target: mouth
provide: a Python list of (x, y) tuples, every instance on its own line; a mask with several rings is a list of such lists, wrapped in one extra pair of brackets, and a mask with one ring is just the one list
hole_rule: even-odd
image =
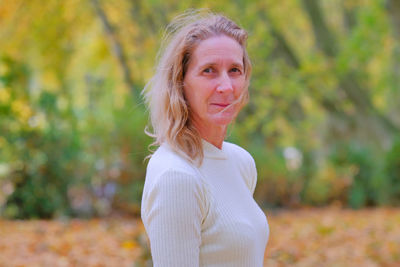
[(218, 107), (225, 108), (231, 104), (229, 103), (212, 103), (210, 104)]

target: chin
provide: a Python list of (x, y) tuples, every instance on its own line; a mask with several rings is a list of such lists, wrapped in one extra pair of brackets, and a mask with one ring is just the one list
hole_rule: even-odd
[(212, 122), (212, 124), (220, 126), (226, 126), (233, 122), (235, 118), (235, 116), (217, 115), (215, 115), (210, 118), (210, 122)]

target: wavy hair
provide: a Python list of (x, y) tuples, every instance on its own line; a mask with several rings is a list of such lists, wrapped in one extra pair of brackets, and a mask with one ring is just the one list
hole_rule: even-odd
[(190, 109), (183, 93), (183, 82), (188, 65), (190, 59), (194, 50), (201, 41), (212, 37), (224, 35), (237, 41), (243, 49), (243, 61), (245, 77), (245, 89), (236, 104), (243, 106), (248, 102), (248, 88), (251, 71), (251, 63), (248, 54), (246, 50), (247, 32), (225, 16), (202, 10), (196, 11), (191, 10), (175, 18), (170, 25), (167, 26), (158, 56), (158, 61), (154, 75), (144, 88), (143, 93), (150, 112), (150, 120), (152, 128), (152, 133), (146, 126), (145, 133), (154, 138), (154, 142), (149, 146), (158, 146), (165, 142), (169, 144), (173, 150), (193, 162), (198, 159), (201, 164), (204, 157), (201, 138), (197, 130), (192, 123)]

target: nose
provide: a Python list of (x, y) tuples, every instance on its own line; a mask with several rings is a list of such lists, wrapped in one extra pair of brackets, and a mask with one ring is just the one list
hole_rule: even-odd
[(226, 92), (230, 92), (233, 91), (233, 86), (232, 81), (228, 74), (226, 73), (222, 73), (220, 78), (219, 81), (217, 88), (217, 92), (222, 93)]

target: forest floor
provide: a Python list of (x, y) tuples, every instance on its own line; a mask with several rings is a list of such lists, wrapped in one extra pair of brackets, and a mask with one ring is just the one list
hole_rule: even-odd
[[(367, 209), (357, 211), (335, 208), (313, 209), (274, 211), (266, 211), (270, 227), (270, 235), (265, 256), (264, 266), (396, 266), (400, 266), (400, 209), (389, 208)], [(41, 220), (21, 221), (0, 220), (0, 266), (11, 267), (34, 266), (49, 266), (53, 267), (62, 266), (149, 266), (149, 251), (143, 225), (139, 219), (126, 217), (120, 218), (82, 220), (78, 219), (45, 221)]]

